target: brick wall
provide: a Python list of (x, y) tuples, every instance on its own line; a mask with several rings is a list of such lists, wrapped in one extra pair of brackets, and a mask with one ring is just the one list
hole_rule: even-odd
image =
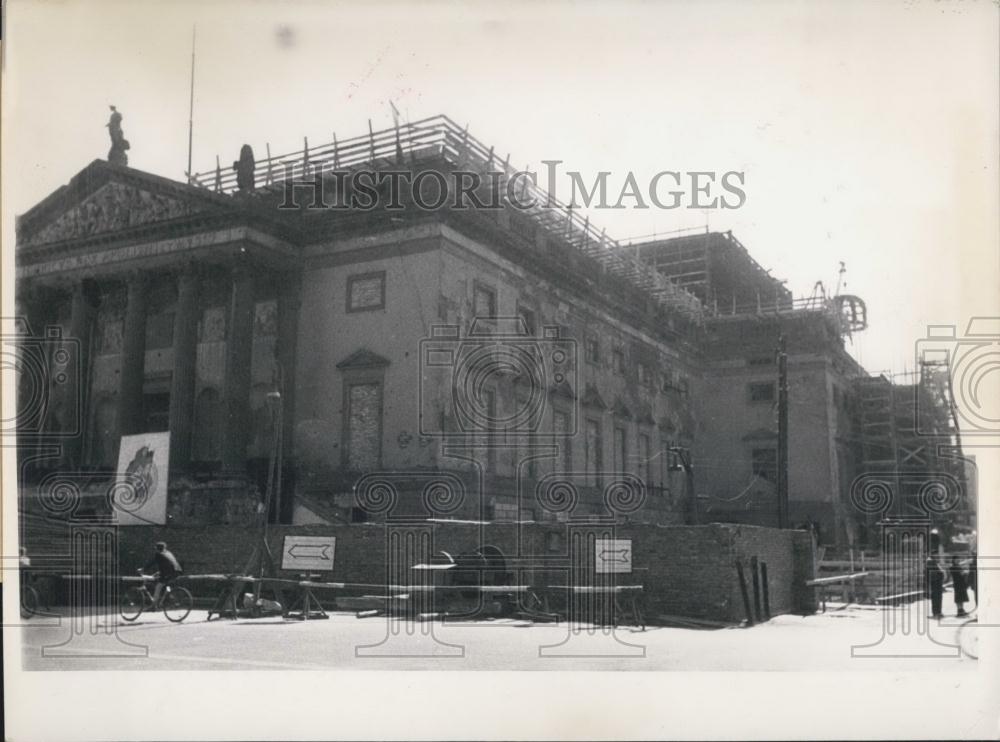
[[(638, 525), (618, 526), (613, 536), (632, 539), (633, 573), (615, 576), (618, 584), (644, 584), (644, 612), (652, 623), (658, 615), (687, 616), (735, 623), (745, 618), (735, 564), (738, 558), (743, 564), (753, 604), (750, 558), (767, 564), (771, 615), (815, 610), (803, 582), (812, 576), (812, 545), (808, 533), (751, 526), (716, 524), (703, 526), (670, 526)], [(181, 560), (188, 574), (238, 572), (247, 567), (259, 530), (221, 526), (196, 527), (133, 527), (120, 529), (120, 563), (123, 574), (130, 574), (145, 563), (156, 540), (164, 540)], [(555, 558), (571, 554), (574, 533), (592, 537), (611, 535), (606, 527), (596, 525), (437, 523), (419, 526), (433, 532), (428, 552), (446, 551), (453, 556), (472, 551), (481, 544), (495, 546), (506, 555), (516, 554), (519, 539), (522, 554)], [(372, 584), (386, 584), (386, 527), (382, 524), (271, 526), (269, 542), (279, 567), (284, 535), (332, 535), (337, 537), (335, 567), (331, 580)], [(566, 584), (571, 576), (567, 569), (541, 569), (517, 575), (516, 582), (540, 585)], [(214, 589), (206, 583), (195, 585), (195, 592), (207, 596)], [(584, 551), (583, 573), (592, 569), (592, 555)], [(564, 602), (558, 593), (551, 595), (556, 608)], [(592, 575), (597, 582), (610, 580), (608, 576)], [(281, 572), (282, 576), (293, 577), (293, 572)]]

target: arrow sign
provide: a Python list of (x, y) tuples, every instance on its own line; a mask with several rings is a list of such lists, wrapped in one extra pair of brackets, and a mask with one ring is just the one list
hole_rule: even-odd
[(288, 551), (288, 555), (294, 559), (303, 559), (316, 558), (326, 560), (331, 559), (328, 555), (331, 548), (331, 545), (314, 545), (294, 544)]
[(334, 566), (335, 545), (336, 539), (332, 536), (284, 536), (281, 570), (305, 570), (332, 571)]
[(598, 553), (598, 558), (604, 561), (627, 563), (630, 561), (629, 550), (625, 548), (615, 550), (605, 550)]
[(596, 539), (595, 544), (595, 572), (599, 574), (622, 573), (632, 573), (632, 539)]

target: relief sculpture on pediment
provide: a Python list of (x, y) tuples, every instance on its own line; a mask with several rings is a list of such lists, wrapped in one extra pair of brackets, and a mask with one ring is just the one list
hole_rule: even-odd
[(181, 200), (111, 181), (100, 188), (81, 203), (65, 212), (25, 240), (25, 244), (45, 244), (110, 232), (136, 226), (168, 220), (192, 214), (196, 211), (194, 206)]

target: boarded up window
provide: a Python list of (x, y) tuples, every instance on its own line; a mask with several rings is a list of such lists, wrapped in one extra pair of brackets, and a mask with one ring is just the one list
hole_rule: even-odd
[(354, 384), (349, 387), (348, 418), (347, 462), (349, 470), (364, 471), (377, 467), (379, 463), (381, 452), (381, 385), (376, 383)]
[(277, 334), (277, 301), (273, 299), (256, 303), (254, 313), (254, 326), (253, 331), (254, 337), (259, 338), (275, 337)]
[(111, 354), (120, 353), (122, 348), (123, 332), (123, 320), (106, 317), (99, 318), (98, 353), (103, 354)]
[(226, 324), (226, 318), (225, 307), (221, 306), (216, 306), (212, 307), (208, 307), (203, 310), (201, 322), (199, 324), (199, 342), (207, 343), (214, 342), (220, 342), (225, 340)]
[(380, 309), (385, 306), (385, 272), (378, 272), (358, 275), (349, 277), (347, 291), (348, 295), (347, 312), (366, 311)]

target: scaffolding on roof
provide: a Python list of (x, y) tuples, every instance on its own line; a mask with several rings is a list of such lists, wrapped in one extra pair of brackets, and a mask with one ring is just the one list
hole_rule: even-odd
[[(289, 180), (308, 180), (318, 168), (344, 170), (376, 169), (416, 163), (418, 159), (441, 158), (452, 168), (474, 170), (482, 174), (497, 173), (505, 194), (507, 181), (520, 171), (510, 165), (509, 154), (501, 161), (493, 147), (487, 147), (446, 116), (440, 115), (374, 132), (369, 124), (368, 134), (338, 141), (336, 134), (329, 144), (308, 147), (289, 153), (271, 156), (257, 162), (254, 177), (256, 188), (274, 188)], [(659, 306), (678, 312), (699, 324), (703, 318), (703, 305), (696, 296), (656, 270), (637, 255), (621, 249), (621, 243), (608, 236), (570, 206), (559, 201), (527, 178), (520, 177), (517, 185), (519, 202), (533, 206), (519, 209), (553, 237), (570, 245), (598, 263), (602, 270), (624, 279), (650, 296)], [(228, 169), (224, 172), (218, 164), (215, 169), (190, 175), (191, 184), (221, 193), (234, 193), (238, 190), (236, 172)]]

